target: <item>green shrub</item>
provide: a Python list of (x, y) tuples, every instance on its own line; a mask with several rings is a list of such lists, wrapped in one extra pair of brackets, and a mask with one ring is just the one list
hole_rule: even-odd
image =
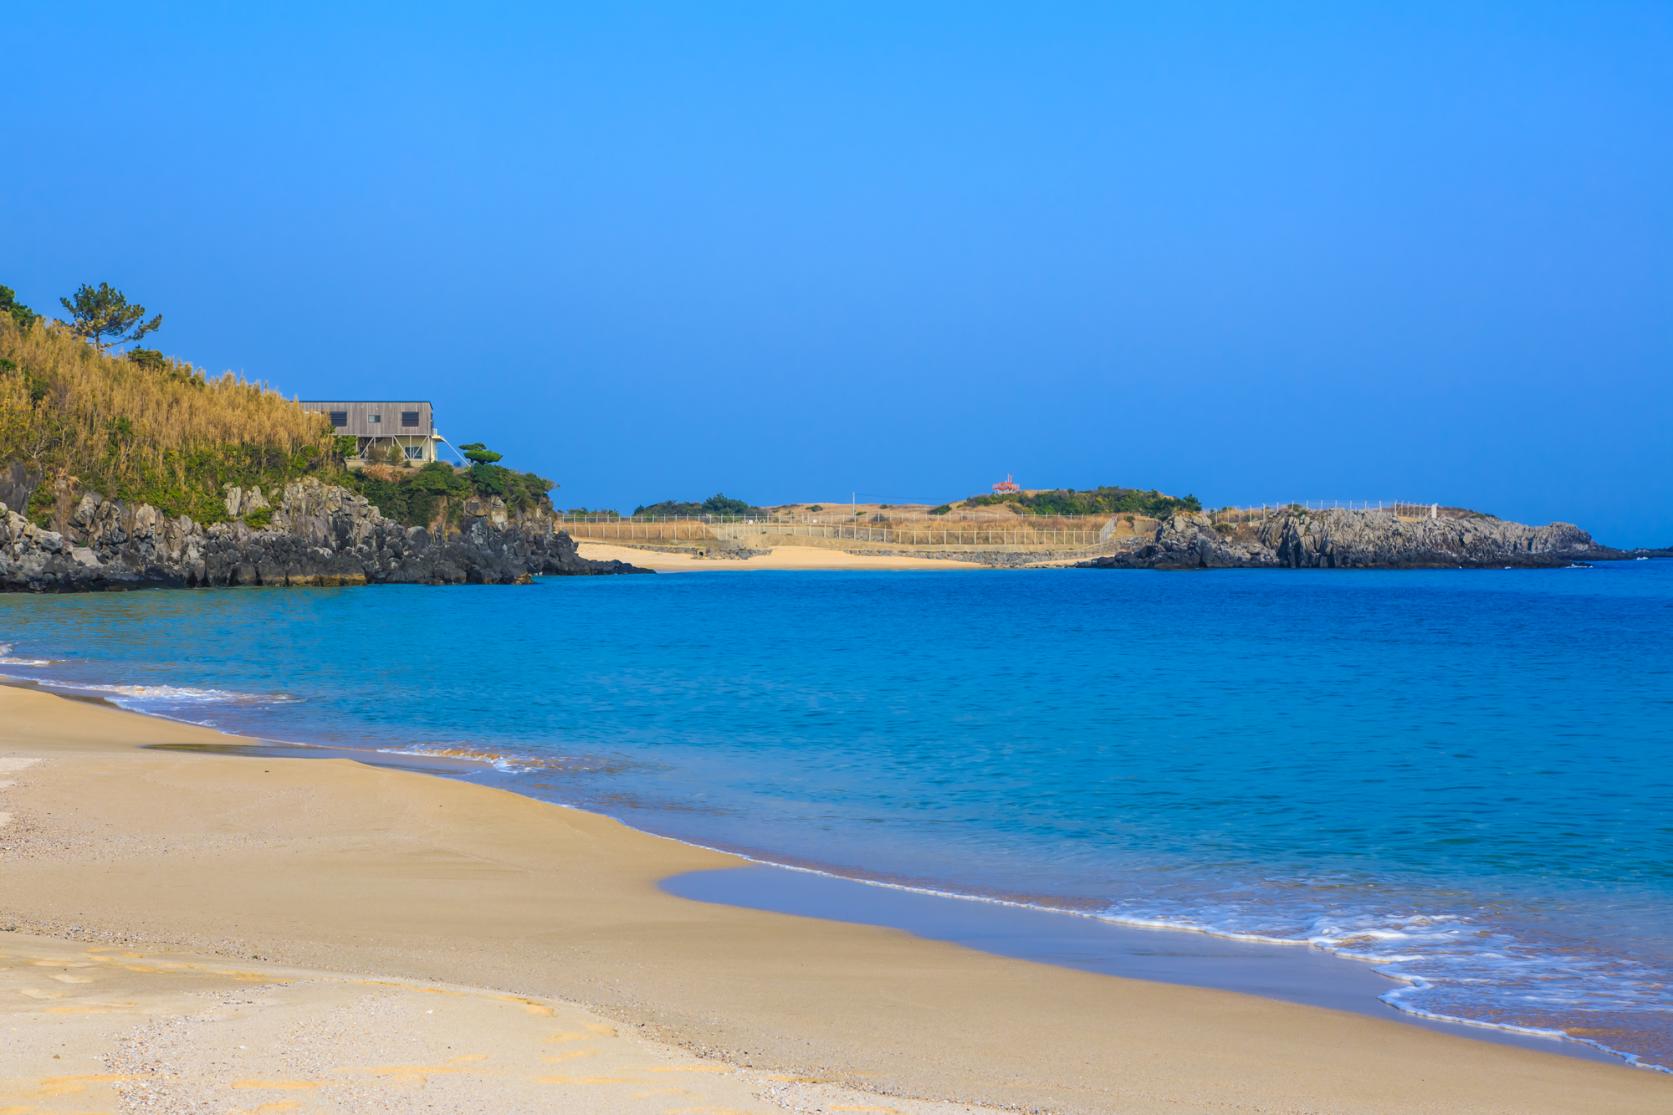
[(459, 506), (475, 491), (466, 474), (440, 462), (429, 462), (410, 473), (365, 469), (350, 474), (352, 487), (363, 495), (386, 517), (410, 526), (428, 526), (441, 517), (445, 502), (447, 520), (456, 520)]
[(963, 501), (967, 508), (1013, 504), (1029, 514), (1055, 516), (1105, 515), (1131, 512), (1154, 518), (1164, 518), (1178, 511), (1201, 511), (1200, 501), (1192, 494), (1182, 498), (1165, 495), (1155, 490), (1143, 490), (1105, 486), (1090, 490), (1061, 489), (1029, 493), (1007, 493), (975, 496)]
[(465, 473), (472, 488), (479, 496), (501, 498), (511, 510), (518, 512), (540, 509), (551, 510), (549, 493), (556, 485), (551, 481), (532, 473), (514, 471), (498, 464), (480, 462), (472, 465)]
[(41, 484), (31, 494), (25, 510), (26, 517), (37, 526), (48, 529), (53, 529), (56, 508), (54, 498), (47, 485)]
[(642, 505), (635, 509), (634, 516), (640, 515), (681, 518), (693, 518), (705, 516), (747, 516), (760, 514), (761, 510), (745, 501), (727, 497), (721, 492), (699, 503), (692, 501), (664, 500), (650, 505)]
[(477, 463), (462, 471), (434, 460), (419, 467), (396, 470), (386, 467), (351, 472), (346, 483), (368, 499), (386, 517), (410, 526), (428, 526), (438, 522), (457, 523), (464, 503), (472, 496), (499, 497), (512, 512), (553, 511), (549, 494), (555, 483), (536, 474), (513, 471), (497, 464)]
[(253, 529), (260, 530), (267, 528), (272, 523), (273, 513), (271, 507), (261, 507), (248, 512), (244, 517), (244, 522)]

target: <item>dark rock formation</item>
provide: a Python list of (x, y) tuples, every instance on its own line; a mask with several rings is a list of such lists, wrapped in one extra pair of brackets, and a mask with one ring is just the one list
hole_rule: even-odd
[(312, 480), (290, 483), (272, 505), (259, 490), (227, 489), (227, 510), (235, 518), (261, 511), (271, 519), (260, 529), (238, 520), (203, 527), (186, 517), (170, 518), (150, 505), (130, 505), (89, 494), (80, 501), (61, 533), (40, 528), (6, 506), (0, 506), (0, 590), (76, 591), (123, 588), (246, 585), (295, 585), (516, 583), (534, 574), (596, 574), (645, 572), (623, 562), (595, 562), (580, 558), (570, 536), (553, 532), (549, 516), (512, 517), (498, 500), (469, 502), (456, 532), (436, 532), (387, 520), (362, 496)]
[(1252, 523), (1237, 523), (1204, 513), (1177, 513), (1161, 523), (1153, 536), (1080, 565), (1104, 568), (1216, 568), (1261, 567), (1316, 568), (1531, 567), (1562, 566), (1580, 560), (1624, 557), (1624, 553), (1597, 545), (1588, 533), (1566, 522), (1535, 527), (1480, 515), (1451, 515), (1430, 519), (1402, 519), (1389, 512), (1332, 510), (1320, 511), (1281, 510)]
[(41, 478), (20, 461), (14, 461), (0, 467), (0, 503), (20, 511), (26, 509), (33, 493)]

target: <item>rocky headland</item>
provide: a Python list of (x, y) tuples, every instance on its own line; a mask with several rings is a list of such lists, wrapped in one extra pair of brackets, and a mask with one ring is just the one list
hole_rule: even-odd
[(590, 561), (579, 557), (570, 536), (555, 532), (549, 513), (512, 515), (501, 500), (474, 498), (464, 506), (456, 525), (443, 529), (406, 526), (385, 517), (364, 497), (316, 479), (289, 482), (271, 501), (260, 489), (227, 488), (225, 496), (228, 521), (205, 525), (184, 516), (170, 517), (154, 507), (83, 495), (57, 530), (44, 529), (0, 502), (0, 590), (42, 592), (202, 586), (517, 583), (537, 574), (578, 575), (646, 572), (626, 563)]
[(1452, 510), (1429, 517), (1400, 517), (1390, 511), (1333, 510), (1313, 511), (1286, 507), (1254, 518), (1184, 511), (1163, 519), (1151, 534), (1133, 539), (1117, 551), (1079, 564), (1092, 568), (1345, 568), (1562, 567), (1579, 561), (1627, 558), (1635, 554), (1599, 545), (1587, 531), (1566, 522), (1534, 527), (1477, 513)]
[[(587, 560), (544, 509), (514, 513), (498, 498), (471, 497), (447, 526), (408, 526), (387, 517), (364, 496), (312, 478), (289, 482), (270, 499), (260, 488), (225, 489), (226, 520), (206, 525), (150, 507), (84, 494), (52, 530), (29, 520), (0, 500), (0, 591), (64, 592), (153, 587), (305, 585), (518, 583), (534, 575), (585, 575), (646, 572), (625, 562)], [(1385, 511), (1282, 509), (1254, 517), (1179, 510), (1134, 537), (1112, 540), (1112, 551), (1078, 564), (1087, 568), (1538, 568), (1637, 556), (1669, 556), (1667, 551), (1623, 551), (1599, 545), (1587, 531), (1568, 523), (1533, 526), (1457, 510), (1416, 518)], [(962, 555), (985, 564), (1023, 564), (1039, 556), (1020, 552), (1008, 563), (987, 553)], [(0, 469), (0, 498), (8, 494), (8, 477)]]

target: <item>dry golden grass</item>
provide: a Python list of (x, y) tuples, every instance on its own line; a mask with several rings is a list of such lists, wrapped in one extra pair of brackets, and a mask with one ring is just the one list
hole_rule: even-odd
[(147, 500), (169, 510), (213, 518), (221, 483), (277, 482), (306, 471), (329, 467), (331, 432), (324, 416), (308, 412), (265, 385), (228, 373), (212, 380), (186, 363), (169, 360), (147, 364), (99, 352), (57, 324), (39, 323), (23, 333), (10, 318), (0, 314), (0, 462), (21, 461), (49, 480), (48, 488), (97, 491), (111, 497)]

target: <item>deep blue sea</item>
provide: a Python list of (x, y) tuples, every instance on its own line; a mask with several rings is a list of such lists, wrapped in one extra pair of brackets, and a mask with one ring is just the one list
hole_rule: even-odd
[(1365, 961), (1391, 978), (1385, 1000), (1399, 1010), (1569, 1034), (1653, 1065), (1673, 1066), (1673, 562), (1627, 562), (1556, 571), (727, 573), (547, 580), (531, 587), (239, 590), (0, 598), (1, 671), (104, 693), (131, 707), (281, 739), (422, 753), (460, 751), (490, 759), (478, 777), (617, 816), (649, 830), (832, 872), (1316, 947)]

